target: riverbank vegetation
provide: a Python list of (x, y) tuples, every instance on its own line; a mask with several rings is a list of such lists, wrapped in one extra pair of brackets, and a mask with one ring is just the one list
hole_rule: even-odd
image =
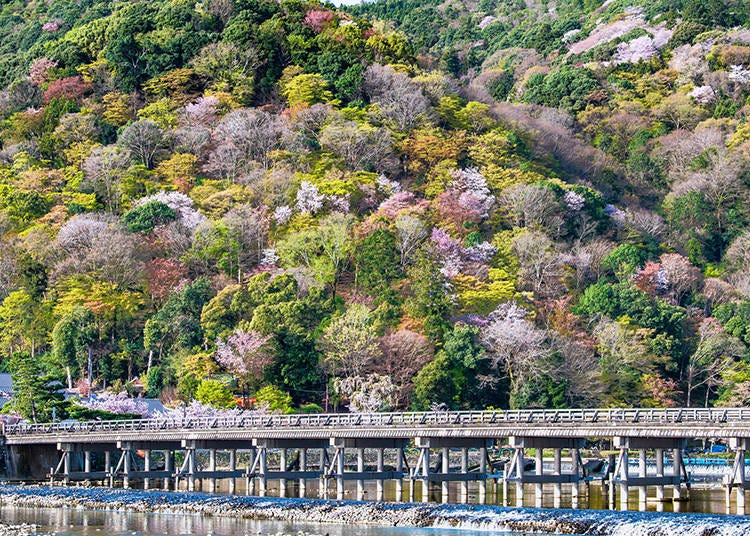
[(53, 393), (59, 389), (127, 391), (165, 400), (293, 411), (516, 407), (743, 405), (750, 401), (750, 233), (748, 226), (750, 51), (747, 5), (737, 2), (562, 1), (557, 3), (382, 1), (342, 11), (318, 2), (245, 0), (55, 1), (44, 3), (12, 1), (0, 5), (0, 310), (0, 368), (12, 373), (18, 394), (6, 409), (37, 420), (66, 415)]

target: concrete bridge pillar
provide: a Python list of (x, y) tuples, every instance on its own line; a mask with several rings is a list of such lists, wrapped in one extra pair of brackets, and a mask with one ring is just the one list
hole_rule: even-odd
[(479, 486), (479, 501), (482, 505), (486, 503), (487, 487), (487, 448), (483, 446), (479, 448), (479, 453), (480, 457), (479, 464), (479, 471), (480, 475)]
[[(287, 456), (288, 452), (287, 448), (280, 448), (280, 472), (285, 473), (287, 470)], [(283, 477), (279, 479), (279, 497), (286, 498), (287, 490), (287, 480)]]
[(172, 450), (164, 450), (164, 469), (167, 474), (163, 481), (163, 488), (168, 491), (170, 488), (170, 483), (171, 479), (168, 473), (172, 473), (174, 470), (174, 454)]
[(423, 478), (421, 481), (421, 502), (429, 502), (429, 482), (430, 460), (430, 448), (428, 447), (422, 449), (422, 468), (421, 475)]
[(144, 450), (144, 471), (146, 474), (143, 480), (143, 489), (148, 491), (150, 484), (150, 480), (148, 474), (151, 470), (151, 451), (147, 449), (148, 450)]
[[(384, 449), (379, 447), (376, 451), (376, 469), (378, 473), (383, 473), (385, 469), (384, 462)], [(376, 482), (376, 501), (383, 501), (384, 497), (384, 481), (381, 477)]]
[(196, 491), (196, 451), (193, 447), (186, 450), (186, 454), (188, 463), (188, 491)]
[[(229, 449), (229, 470), (234, 473), (237, 469), (237, 453), (236, 449)], [(236, 494), (236, 476), (230, 476), (228, 484), (228, 494)]]
[(544, 473), (543, 468), (543, 448), (536, 448), (535, 453), (535, 475), (539, 477), (539, 481), (535, 484), (535, 504), (536, 508), (542, 508), (543, 502), (543, 485), (541, 477), (542, 477)]
[(104, 460), (106, 478), (108, 482), (110, 488), (114, 486), (114, 478), (112, 468), (111, 453), (110, 449), (104, 452)]
[(396, 468), (397, 475), (396, 486), (396, 501), (400, 503), (403, 499), (403, 484), (404, 476), (403, 478), (404, 468), (404, 459), (405, 455), (403, 447), (399, 447), (397, 451)]
[(86, 450), (83, 454), (84, 464), (84, 472), (87, 473), (91, 473), (91, 451)]
[[(664, 477), (664, 448), (657, 448), (655, 451), (656, 475), (660, 478)], [(657, 511), (663, 511), (664, 505), (664, 484), (656, 485), (656, 491)]]
[[(443, 447), (441, 450), (441, 471), (443, 475), (448, 475), (450, 471), (450, 458), (449, 460), (450, 453), (449, 448)], [(446, 479), (441, 482), (441, 499), (442, 503), (447, 503), (449, 499), (449, 481)]]
[[(299, 469), (302, 473), (307, 471), (307, 448), (299, 448)], [(304, 477), (300, 478), (298, 483), (299, 487), (299, 498), (305, 498), (306, 494), (306, 478)]]
[[(558, 476), (562, 475), (561, 468), (561, 449), (556, 447), (553, 451), (553, 475)], [(559, 481), (554, 483), (553, 494), (553, 504), (554, 508), (561, 508), (562, 490), (562, 485)]]
[[(356, 469), (359, 474), (364, 473), (365, 465), (365, 449), (360, 447), (356, 449), (357, 469)], [(357, 500), (364, 500), (365, 490), (364, 488), (365, 482), (362, 478), (358, 478), (356, 483), (357, 491)]]
[(327, 498), (328, 494), (328, 481), (326, 472), (327, 470), (327, 464), (329, 463), (328, 452), (327, 448), (320, 448), (320, 456), (319, 469), (320, 473), (318, 494), (320, 498)]
[[(646, 462), (647, 454), (646, 449), (639, 449), (639, 478), (645, 479), (647, 475), (647, 469)], [(647, 506), (647, 485), (638, 485), (639, 505), (639, 511), (645, 511)]]
[(337, 447), (334, 455), (336, 464), (336, 486), (337, 500), (343, 500), (345, 488), (344, 474), (345, 470), (345, 448), (343, 447)]
[(124, 474), (123, 479), (123, 488), (128, 489), (130, 488), (131, 459), (131, 450), (129, 445), (124, 446), (122, 451), (123, 465), (123, 470)]
[(259, 496), (265, 497), (267, 492), (267, 451), (266, 447), (259, 447), (257, 453), (258, 458), (259, 482)]
[[(216, 449), (211, 448), (213, 449), (209, 449), (209, 461), (208, 470), (212, 473), (216, 471)], [(208, 491), (213, 494), (216, 490), (216, 478), (212, 475), (209, 479), (208, 486)]]
[(71, 464), (71, 453), (68, 449), (62, 453), (64, 463), (64, 467), (63, 471), (64, 477), (64, 483), (66, 486), (70, 484)]
[(621, 510), (628, 510), (628, 493), (629, 495), (628, 476), (629, 454), (627, 448), (621, 448), (618, 464), (620, 469), (619, 475), (620, 483), (620, 506)]
[[(461, 450), (461, 474), (468, 474), (468, 457), (469, 452), (467, 447), (463, 447)], [(465, 504), (468, 500), (468, 481), (465, 480), (460, 482), (460, 503)]]

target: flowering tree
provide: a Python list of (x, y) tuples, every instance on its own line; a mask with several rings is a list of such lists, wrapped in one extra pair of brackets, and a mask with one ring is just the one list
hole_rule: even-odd
[(29, 69), (29, 74), (28, 78), (31, 83), (35, 85), (40, 86), (48, 81), (49, 79), (48, 71), (56, 67), (59, 64), (55, 61), (45, 57), (41, 57), (33, 61)]
[(393, 406), (395, 401), (395, 394), (398, 388), (392, 382), (390, 376), (372, 374), (367, 376), (354, 376), (335, 380), (334, 388), (338, 394), (349, 401), (349, 409), (353, 412), (363, 412), (367, 413), (390, 410)]
[(265, 336), (255, 331), (247, 331), (239, 328), (223, 342), (220, 338), (217, 343), (216, 360), (224, 368), (237, 376), (244, 395), (251, 386), (258, 386), (263, 377), (265, 371), (272, 361), (272, 354), (269, 347), (270, 336)]
[(118, 414), (138, 414), (145, 418), (149, 416), (149, 412), (148, 405), (143, 401), (129, 397), (125, 391), (118, 393), (105, 392), (97, 395), (93, 395), (89, 398), (81, 401), (81, 405), (92, 410), (98, 410)]
[(330, 374), (347, 377), (361, 375), (368, 364), (378, 355), (380, 351), (372, 324), (372, 314), (366, 306), (356, 304), (349, 307), (344, 315), (332, 321), (321, 337), (320, 343), (324, 351), (323, 365)]

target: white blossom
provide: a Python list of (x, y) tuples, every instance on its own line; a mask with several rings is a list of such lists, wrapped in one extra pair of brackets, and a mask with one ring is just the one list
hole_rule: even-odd
[(496, 17), (489, 15), (487, 16), (486, 16), (479, 22), (478, 26), (480, 30), (483, 30), (488, 26), (494, 22), (498, 20)]
[(401, 192), (401, 187), (399, 183), (395, 181), (390, 180), (382, 173), (376, 180), (376, 185), (378, 190), (384, 194), (389, 197), (393, 195)]
[(274, 248), (267, 248), (262, 251), (262, 257), (259, 265), (266, 266), (276, 266), (279, 260), (279, 256)]
[(322, 193), (321, 195), (317, 186), (307, 181), (302, 181), (296, 195), (296, 207), (300, 212), (314, 214), (320, 210), (323, 206), (323, 202), (325, 197)]
[(689, 94), (689, 96), (693, 97), (698, 104), (709, 104), (713, 103), (716, 99), (716, 94), (713, 88), (708, 85), (695, 87)]
[(279, 227), (287, 223), (291, 217), (293, 212), (291, 208), (287, 205), (283, 205), (276, 208), (272, 216), (275, 222)]
[(646, 61), (650, 60), (657, 52), (653, 39), (649, 36), (642, 36), (625, 43), (620, 43), (614, 56), (614, 63), (636, 63), (641, 60)]
[(192, 231), (206, 221), (206, 217), (193, 208), (194, 203), (192, 199), (186, 195), (175, 191), (168, 192), (162, 191), (156, 194), (139, 199), (134, 206), (141, 206), (153, 201), (157, 201), (166, 205), (174, 211), (179, 222), (186, 228)]
[(736, 83), (743, 84), (750, 82), (750, 70), (746, 69), (740, 65), (732, 65), (729, 72), (728, 77), (729, 80)]
[(578, 212), (582, 210), (585, 205), (585, 197), (573, 191), (570, 190), (565, 193), (564, 197), (564, 201), (568, 209), (572, 212)]

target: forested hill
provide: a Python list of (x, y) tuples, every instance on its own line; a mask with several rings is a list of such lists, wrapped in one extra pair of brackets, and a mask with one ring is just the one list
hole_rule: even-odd
[[(750, 51), (747, 4), (716, 1), (447, 2), (388, 0), (340, 11), (324, 4), (294, 0), (6, 1), (0, 2), (0, 342), (0, 369), (12, 372), (19, 395), (2, 409), (40, 420), (52, 415), (91, 416), (52, 397), (56, 385), (160, 397), (170, 405), (193, 399), (222, 408), (241, 402), (280, 411), (314, 411), (327, 402), (352, 410), (447, 408), (740, 404), (750, 403), (750, 234), (748, 226)], [(134, 407), (124, 403), (105, 406), (110, 412)]]

